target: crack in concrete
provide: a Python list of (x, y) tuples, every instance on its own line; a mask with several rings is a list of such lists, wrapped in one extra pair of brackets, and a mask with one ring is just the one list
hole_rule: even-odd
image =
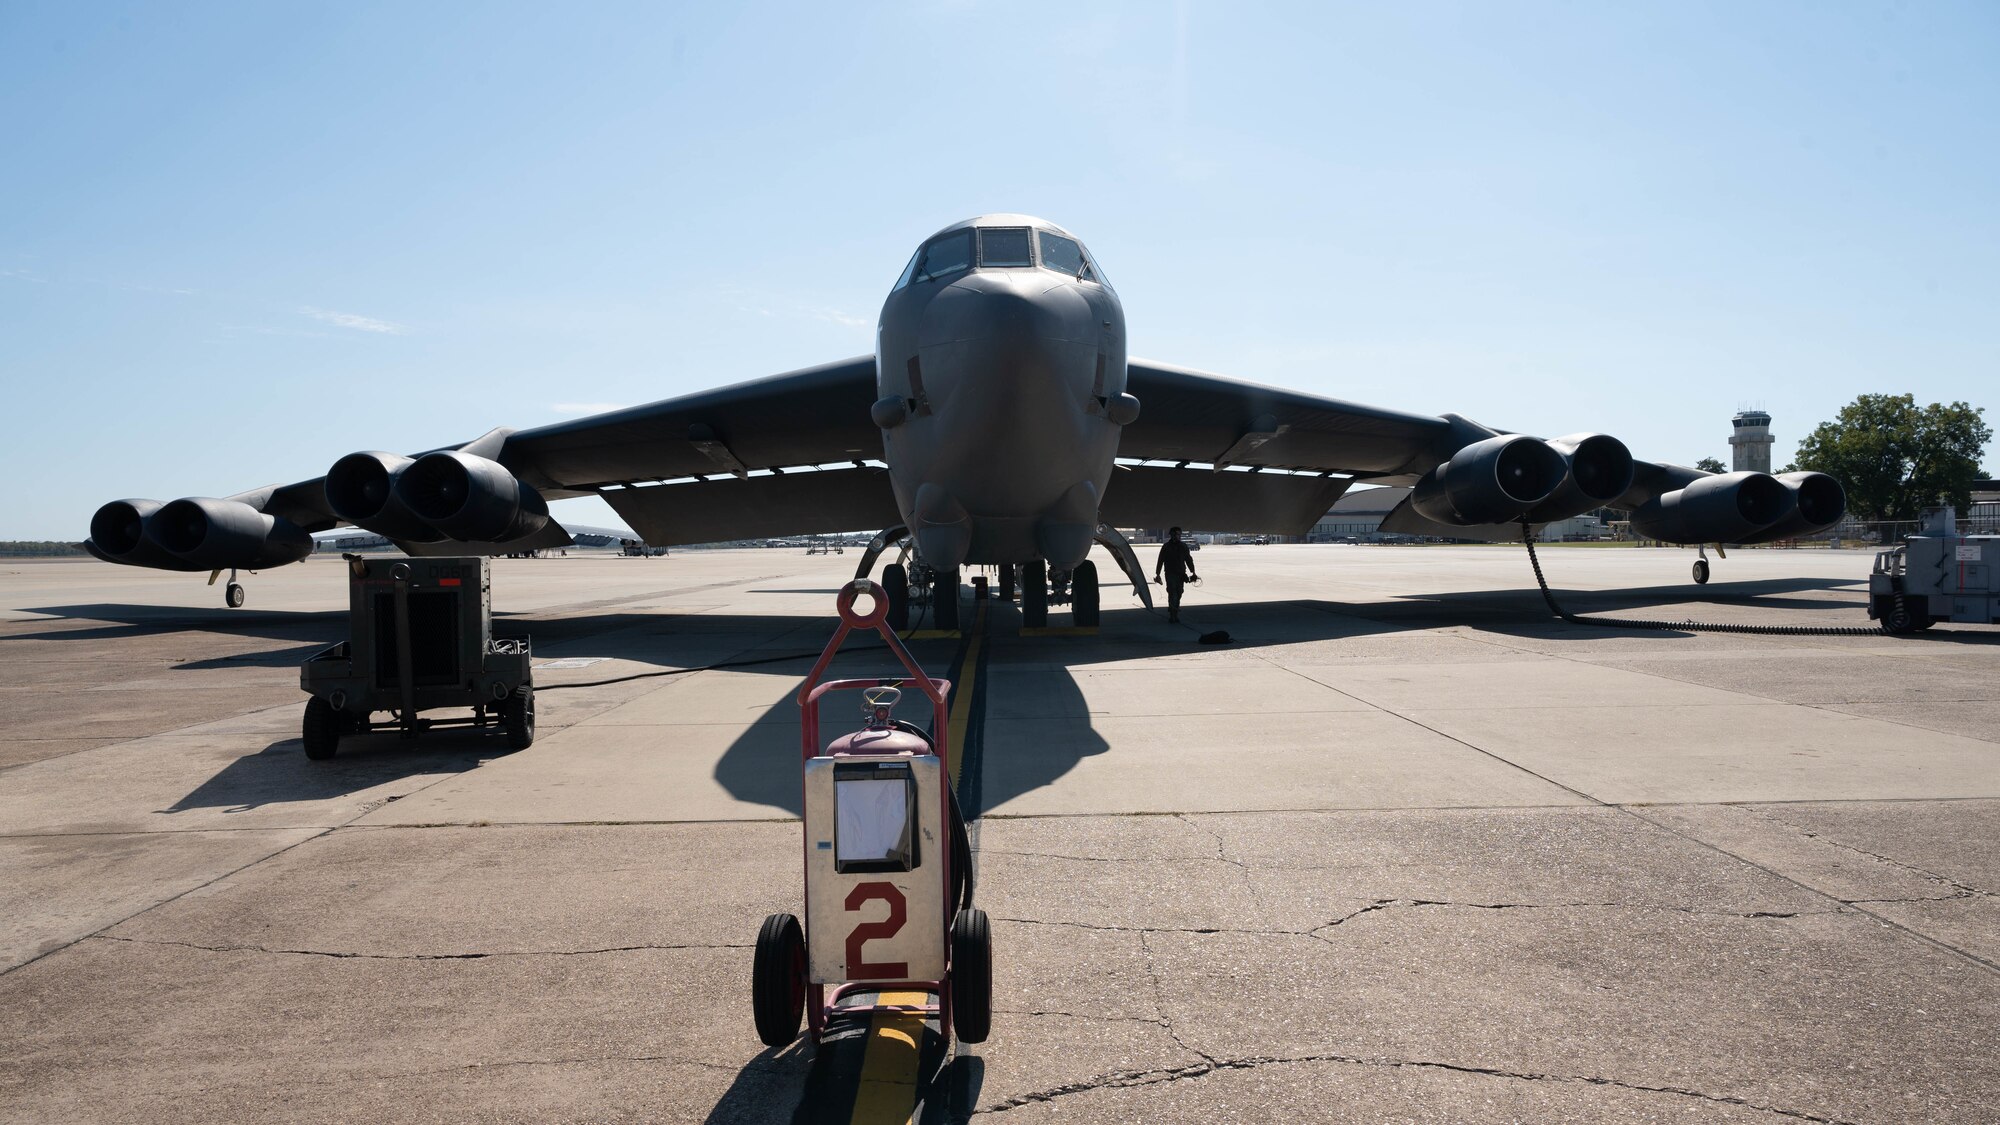
[(576, 950), (536, 950), (423, 954), (390, 954), (268, 947), (244, 944), (213, 945), (182, 941), (99, 934), (85, 939), (186, 948), (219, 953), (236, 952), (346, 959), (420, 961), (475, 960), (492, 958), (585, 956), (637, 951), (711, 950), (754, 948), (749, 943), (691, 944), (648, 944)]
[(1168, 1022), (1161, 1018), (1151, 1018), (1140, 1016), (1128, 1016), (1108, 1015), (1100, 1013), (1080, 1013), (1067, 1011), (1046, 1009), (1040, 1010), (1012, 1010), (995, 1008), (992, 1014), (1025, 1017), (1057, 1017), (1116, 1023), (1131, 1022), (1166, 1027)]
[[(1972, 886), (1937, 872), (1835, 839), (1818, 830), (1786, 820), (1768, 808), (1753, 808), (1748, 811), (1798, 832), (1806, 838), (1833, 847), (1865, 856), (1885, 865), (1902, 869), (1921, 876), (1933, 882), (1951, 887), (1959, 893), (1951, 897), (2000, 897), (1995, 892)], [(1848, 901), (1899, 901), (1895, 900), (1857, 900)]]
[(1255, 1056), (1221, 1060), (1196, 1051), (1205, 1061), (1182, 1067), (1112, 1072), (1089, 1079), (1022, 1095), (977, 1109), (978, 1114), (993, 1114), (1053, 1101), (1061, 1097), (1103, 1089), (1135, 1088), (1198, 1079), (1221, 1072), (1306, 1063), (1332, 1063), (1390, 1069), (1424, 1069), (1521, 1081), (1590, 1085), (1691, 1098), (1824, 1125), (1855, 1125), (1843, 1119), (1757, 1103), (1735, 1095), (1714, 1094), (1682, 1087), (1649, 1085), (1593, 1075), (1567, 1075), (1508, 1070), (1437, 1061), (1330, 1054), (1299, 1056)]
[(1490, 903), (1404, 898), (1379, 899), (1349, 913), (1305, 929), (1263, 928), (1217, 926), (1136, 926), (994, 915), (994, 921), (1028, 925), (1064, 927), (1095, 931), (1135, 933), (1141, 935), (1174, 933), (1204, 935), (1223, 934), (1309, 937), (1328, 942), (1321, 932), (1340, 926), (1356, 918), (1388, 909), (1439, 907), (1491, 911), (1516, 910), (1601, 909), (1679, 913), (1700, 916), (1749, 919), (1782, 919), (1843, 913), (1842, 909), (1773, 911), (1709, 910), (1686, 906), (1603, 902), (1519, 903)]
[(1151, 990), (1159, 1024), (1182, 1050), (1203, 1060), (1204, 1065), (1212, 1069), (1217, 1065), (1217, 1060), (1206, 1052), (1192, 1046), (1185, 1041), (1166, 1012), (1164, 987), (1154, 962), (1147, 934), (1142, 931), (1140, 938), (1144, 966), (1151, 982)]

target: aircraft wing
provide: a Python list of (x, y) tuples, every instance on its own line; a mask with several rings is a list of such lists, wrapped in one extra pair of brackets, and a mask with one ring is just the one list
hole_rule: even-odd
[[(566, 544), (570, 538), (546, 513), (545, 501), (598, 493), (648, 542), (659, 545), (879, 527), (899, 521), (883, 471), (862, 464), (882, 457), (881, 435), (868, 413), (876, 394), (875, 359), (863, 356), (672, 399), (526, 430), (495, 430), (472, 441), (410, 455), (363, 453), (341, 459), (326, 476), (215, 499), (113, 501), (98, 510), (86, 548), (107, 561), (168, 569), (259, 568), (295, 561), (311, 551), (310, 533), (349, 523), (385, 536), (412, 553), (489, 553)], [(389, 483), (399, 466), (433, 460), (429, 454), (448, 454), (429, 491), (457, 512), (451, 520), (418, 517), (404, 506), (405, 488)]]
[(1155, 361), (1129, 360), (1127, 389), (1142, 404), (1139, 417), (1124, 428), (1119, 447), (1120, 458), (1172, 464), (1121, 465), (1105, 492), (1100, 517), (1114, 526), (1196, 526), (1207, 529), (1298, 535), (1311, 527), (1357, 478), (1378, 478), (1384, 483), (1404, 482), (1434, 467), (1455, 448), (1452, 420), (1374, 407), (1253, 383)]

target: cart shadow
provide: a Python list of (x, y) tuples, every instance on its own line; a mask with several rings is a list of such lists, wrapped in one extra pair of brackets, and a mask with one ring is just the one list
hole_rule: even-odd
[[(768, 1049), (744, 1066), (704, 1120), (704, 1125), (744, 1125), (755, 1122), (787, 1122), (791, 1125), (844, 1125), (854, 1119), (871, 1042), (877, 1052), (893, 1047), (906, 1052), (914, 1046), (917, 1058), (882, 1067), (884, 1073), (914, 1072), (915, 1081), (906, 1118), (899, 1104), (897, 1118), (925, 1125), (944, 1125), (969, 1119), (983, 1087), (984, 1064), (976, 1055), (950, 1055), (944, 1037), (928, 1023), (917, 1045), (897, 1035), (872, 1035), (869, 1016), (834, 1016), (817, 1046), (803, 1035), (784, 1047)], [(870, 1096), (880, 1098), (881, 1090), (870, 1090)]]
[(172, 813), (201, 809), (250, 810), (267, 805), (335, 799), (418, 775), (462, 773), (509, 752), (503, 739), (488, 734), (465, 731), (435, 731), (412, 743), (393, 732), (345, 737), (334, 760), (314, 761), (306, 758), (300, 739), (293, 738), (271, 743), (260, 752), (235, 759), (162, 812)]

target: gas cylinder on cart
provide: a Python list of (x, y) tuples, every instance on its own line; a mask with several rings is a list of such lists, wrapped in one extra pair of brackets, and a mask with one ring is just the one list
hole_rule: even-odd
[(939, 980), (946, 976), (946, 883), (938, 874), (950, 843), (949, 826), (942, 822), (944, 776), (940, 761), (922, 735), (891, 725), (890, 712), (899, 693), (890, 686), (868, 691), (869, 726), (833, 739), (821, 754), (805, 761), (806, 889), (809, 978), (813, 984)]

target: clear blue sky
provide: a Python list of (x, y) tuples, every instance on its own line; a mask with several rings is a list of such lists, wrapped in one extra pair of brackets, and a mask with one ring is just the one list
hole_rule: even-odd
[[(938, 227), (987, 210), (1034, 212), (1079, 232), (1120, 287), (1135, 354), (1331, 395), (1549, 434), (1602, 428), (1650, 459), (1727, 458), (1728, 417), (1743, 404), (1773, 412), (1781, 464), (1799, 435), (1863, 391), (2000, 404), (2000, 4), (848, 4), (124, 5), (8, 1), (0, 13), (0, 367), (6, 405), (0, 538), (79, 538), (102, 500), (219, 493), (314, 476), (352, 449), (412, 450), (868, 352), (879, 302), (917, 242)], [(612, 522), (596, 500), (558, 506), (568, 520)]]

